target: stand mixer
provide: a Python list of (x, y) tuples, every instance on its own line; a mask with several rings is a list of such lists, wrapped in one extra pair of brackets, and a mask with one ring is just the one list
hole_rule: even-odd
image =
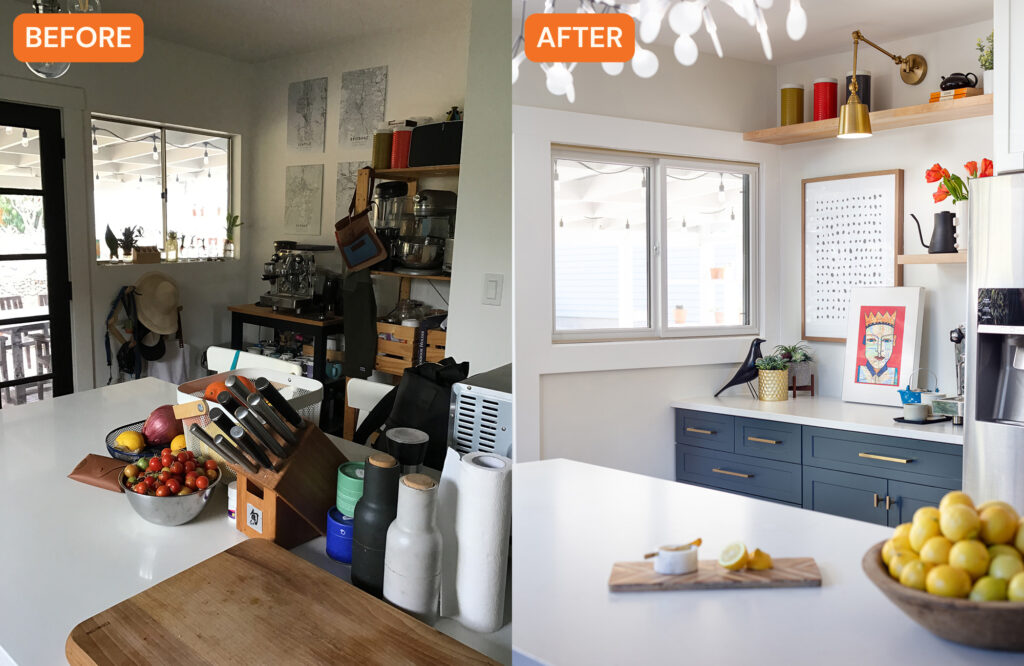
[(278, 240), (274, 245), (274, 255), (264, 264), (261, 279), (270, 282), (270, 290), (260, 297), (260, 304), (271, 306), (275, 311), (280, 309), (293, 310), (298, 314), (316, 304), (316, 286), (317, 272), (314, 252), (334, 250), (330, 245), (301, 245), (293, 241)]

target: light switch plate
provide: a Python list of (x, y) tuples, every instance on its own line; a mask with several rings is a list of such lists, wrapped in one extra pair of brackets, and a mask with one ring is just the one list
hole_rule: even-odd
[(503, 274), (488, 273), (484, 275), (482, 304), (501, 306), (503, 283)]

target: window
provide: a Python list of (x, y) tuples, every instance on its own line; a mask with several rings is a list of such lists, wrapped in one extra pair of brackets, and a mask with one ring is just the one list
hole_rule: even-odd
[(755, 192), (758, 166), (564, 148), (553, 149), (554, 212), (554, 340), (568, 341), (746, 334), (757, 331), (755, 304)]
[[(91, 139), (93, 155), (97, 261), (105, 262), (114, 259), (107, 233), (108, 228), (116, 241), (132, 234), (139, 246), (156, 246), (165, 260), (175, 256), (168, 257), (169, 239), (173, 239), (178, 261), (222, 259), (224, 252), (226, 217), (231, 210), (231, 137), (222, 134), (200, 133), (159, 125), (93, 116)], [(123, 260), (123, 252), (118, 248), (117, 255)]]

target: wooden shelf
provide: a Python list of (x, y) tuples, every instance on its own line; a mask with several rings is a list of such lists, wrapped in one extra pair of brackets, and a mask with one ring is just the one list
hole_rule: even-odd
[(963, 252), (956, 253), (924, 254), (901, 254), (897, 256), (897, 262), (902, 265), (911, 264), (967, 264), (967, 253)]
[(442, 281), (451, 281), (451, 275), (412, 275), (389, 271), (381, 271), (371, 270), (372, 275), (388, 276), (409, 279), (416, 279)]
[(453, 165), (447, 165), (420, 167), (413, 167), (398, 169), (387, 169), (375, 170), (375, 177), (387, 180), (397, 180), (414, 181), (420, 178), (425, 177), (456, 176), (459, 174), (460, 166), (458, 163)]
[[(873, 132), (967, 118), (991, 115), (993, 107), (993, 95), (987, 94), (964, 98), (871, 112), (870, 119)], [(743, 135), (744, 140), (779, 145), (785, 145), (831, 138), (835, 138), (838, 132), (838, 118), (752, 131)]]

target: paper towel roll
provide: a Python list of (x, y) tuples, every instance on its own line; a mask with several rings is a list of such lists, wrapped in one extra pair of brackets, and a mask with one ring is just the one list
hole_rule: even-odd
[(456, 620), (471, 630), (486, 633), (497, 631), (504, 625), (504, 615), (508, 552), (511, 521), (511, 459), (491, 453), (475, 452), (461, 456), (456, 450), (448, 448), (438, 493), (438, 523), (443, 537), (441, 614)]

